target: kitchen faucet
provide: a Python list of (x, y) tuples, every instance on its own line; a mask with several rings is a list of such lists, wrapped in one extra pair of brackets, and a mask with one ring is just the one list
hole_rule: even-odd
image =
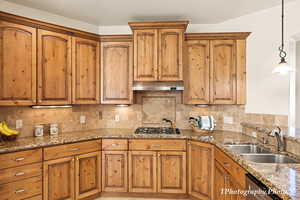
[(270, 136), (274, 137), (275, 135), (277, 142), (277, 150), (278, 152), (282, 152), (285, 151), (286, 146), (285, 143), (281, 128), (278, 125), (275, 130), (274, 128), (269, 134), (268, 132), (268, 136)]
[(171, 128), (174, 129), (175, 128), (172, 120), (171, 120), (164, 118), (161, 120), (166, 123), (170, 123)]

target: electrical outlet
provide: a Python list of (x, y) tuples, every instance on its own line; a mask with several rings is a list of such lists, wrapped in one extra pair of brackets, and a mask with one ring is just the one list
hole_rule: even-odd
[(224, 124), (233, 124), (233, 117), (228, 116), (224, 116), (223, 120)]
[(251, 134), (253, 138), (254, 137), (257, 138), (257, 134), (254, 130)]
[(80, 124), (85, 124), (86, 122), (86, 116), (85, 115), (81, 115), (80, 118)]
[(115, 115), (115, 121), (120, 121), (120, 116), (119, 115)]
[(23, 120), (16, 120), (16, 129), (21, 129), (23, 126)]

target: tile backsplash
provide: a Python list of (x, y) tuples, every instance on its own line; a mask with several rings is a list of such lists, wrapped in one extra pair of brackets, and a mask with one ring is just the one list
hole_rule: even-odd
[[(243, 130), (242, 122), (254, 124), (259, 124), (278, 125), (286, 127), (288, 123), (287, 116), (281, 115), (273, 115), (251, 114), (245, 113), (244, 105), (212, 105), (205, 107), (198, 107), (191, 105), (186, 105), (182, 104), (182, 92), (138, 92), (136, 95), (135, 104), (128, 107), (118, 107), (114, 105), (76, 105), (71, 108), (43, 109), (33, 109), (29, 107), (0, 107), (0, 120), (5, 120), (14, 129), (18, 119), (23, 120), (23, 126), (20, 137), (33, 136), (34, 125), (41, 124), (58, 123), (61, 132), (105, 128), (136, 128), (140, 126), (168, 126), (161, 122), (162, 118), (167, 118), (176, 121), (176, 126), (183, 129), (190, 129), (188, 121), (190, 116), (209, 115), (213, 115), (216, 120), (218, 130), (239, 131)], [(80, 116), (86, 116), (86, 124), (80, 124)]]

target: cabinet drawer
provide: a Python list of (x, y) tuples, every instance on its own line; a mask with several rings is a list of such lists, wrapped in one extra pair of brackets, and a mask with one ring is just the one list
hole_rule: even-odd
[(128, 140), (124, 139), (103, 139), (102, 142), (102, 150), (128, 150)]
[(42, 177), (40, 176), (38, 177), (31, 178), (11, 183), (0, 185), (0, 194), (1, 200), (17, 200), (29, 198), (35, 196), (42, 194)]
[(0, 156), (0, 160), (1, 166), (0, 164), (0, 169), (3, 169), (7, 168), (20, 166), (33, 163), (40, 162), (42, 161), (42, 149), (34, 149), (36, 150), (31, 150), (18, 152), (5, 154), (1, 154)]
[(0, 184), (3, 184), (11, 182), (16, 181), (27, 178), (38, 176), (42, 175), (42, 163), (35, 163), (37, 164), (32, 164), (19, 167), (4, 169), (0, 170)]
[(170, 140), (163, 139), (159, 140), (154, 140), (140, 139), (142, 140), (136, 139), (134, 140), (135, 139), (129, 141), (129, 150), (136, 150), (140, 151), (147, 150), (166, 150), (181, 151), (185, 151), (186, 149), (186, 141), (184, 140)]
[(62, 145), (51, 147), (44, 148), (44, 158), (45, 160), (49, 160), (53, 159), (66, 157), (70, 156), (77, 155), (85, 153), (94, 152), (100, 150), (101, 150), (101, 140), (96, 140), (92, 141), (82, 142), (77, 143)]
[(217, 148), (215, 148), (215, 158), (223, 167), (235, 180), (243, 188), (245, 188), (246, 182), (245, 184), (246, 176), (245, 178), (246, 171), (238, 164), (230, 158), (227, 155)]
[(38, 196), (31, 197), (24, 200), (43, 200), (42, 195), (38, 195)]

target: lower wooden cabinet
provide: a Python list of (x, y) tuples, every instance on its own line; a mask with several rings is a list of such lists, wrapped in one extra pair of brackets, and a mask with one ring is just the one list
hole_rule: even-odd
[(157, 192), (157, 153), (153, 151), (130, 151), (129, 154), (129, 192), (133, 192), (152, 193)]
[(186, 193), (186, 152), (158, 152), (158, 192), (161, 193)]
[(75, 194), (76, 199), (82, 199), (89, 196), (97, 194), (102, 191), (101, 190), (101, 153), (99, 152), (95, 152), (86, 154), (76, 156), (75, 169), (76, 174), (75, 181), (75, 185), (76, 185), (75, 189), (76, 195)]
[(69, 157), (60, 159), (48, 161), (47, 160), (44, 164), (44, 200), (73, 200), (75, 196), (75, 168), (74, 170), (75, 158), (73, 157)]
[(102, 154), (102, 191), (105, 192), (128, 192), (128, 180), (127, 167), (128, 161), (127, 156), (128, 152), (126, 151), (103, 151)]
[(92, 153), (89, 153), (73, 157), (69, 157), (60, 159), (52, 160), (44, 162), (44, 200), (66, 200), (81, 199), (91, 195), (99, 193), (101, 190), (100, 177), (101, 161), (100, 152), (96, 152)]
[[(188, 162), (189, 170), (188, 168), (189, 182), (188, 180), (189, 186), (189, 195), (202, 200), (213, 200), (213, 171), (214, 163), (213, 146), (209, 144), (206, 144), (198, 142), (190, 141), (188, 144)], [(217, 199), (219, 198), (214, 198)]]
[(224, 191), (226, 188), (226, 181), (228, 178), (228, 176), (224, 168), (217, 162), (215, 162), (214, 177), (214, 198), (219, 200), (223, 200), (228, 199), (225, 194)]

